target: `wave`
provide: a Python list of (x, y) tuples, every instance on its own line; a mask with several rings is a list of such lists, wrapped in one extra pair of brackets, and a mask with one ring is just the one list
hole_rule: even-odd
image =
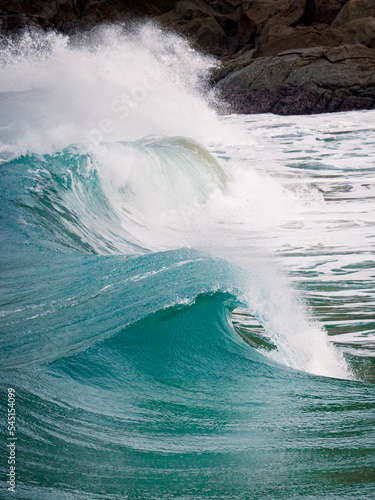
[[(209, 137), (211, 150), (219, 138), (233, 133), (236, 129), (224, 127), (203, 94), (201, 82), (213, 61), (194, 54), (184, 40), (148, 25), (125, 36), (122, 27), (101, 29), (84, 37), (73, 39), (54, 34), (43, 35), (28, 33), (2, 47), (1, 60), (5, 77), (1, 84), (1, 104), (4, 109), (2, 139), (3, 151), (1, 172), (6, 190), (1, 202), (6, 219), (7, 242), (4, 247), (4, 260), (11, 262), (17, 254), (19, 262), (28, 262), (31, 254), (41, 267), (51, 250), (74, 260), (77, 255), (150, 255), (182, 248), (191, 248), (213, 259), (221, 259), (237, 269), (230, 284), (204, 287), (207, 292), (239, 290), (238, 299), (265, 328), (277, 348), (278, 360), (294, 368), (329, 376), (348, 377), (349, 373), (341, 357), (330, 344), (323, 328), (309, 319), (306, 308), (298, 294), (264, 254), (264, 249), (256, 243), (256, 234), (282, 222), (287, 211), (302, 211), (322, 201), (315, 189), (296, 193), (281, 187), (275, 180), (236, 163), (219, 162), (196, 138)], [(137, 82), (143, 82), (145, 91), (126, 117), (119, 117), (110, 104), (123, 91), (136, 98), (139, 87)], [(250, 239), (245, 255), (240, 255), (235, 242), (244, 237)], [(88, 142), (86, 133), (92, 125), (98, 126), (101, 134), (94, 132)], [(74, 277), (53, 269), (63, 282)], [(149, 84), (147, 70), (154, 76), (159, 86)], [(105, 117), (109, 109), (113, 114), (109, 124)], [(179, 292), (184, 300), (189, 296), (182, 288)], [(103, 274), (98, 263), (96, 273)], [(99, 128), (106, 122), (105, 133)], [(47, 319), (43, 331), (49, 329)]]
[[(23, 202), (16, 202), (37, 220), (39, 226), (44, 228), (49, 236), (66, 246), (87, 253), (138, 253), (175, 247), (177, 237), (183, 238), (183, 230), (192, 229), (192, 219), (200, 217), (211, 196), (224, 190), (228, 179), (222, 168), (207, 150), (194, 141), (182, 138), (175, 137), (156, 139), (147, 138), (136, 142), (101, 144), (93, 154), (82, 154), (77, 146), (52, 155), (30, 155), (7, 163), (2, 170), (20, 181), (28, 170), (27, 181), (21, 185), (29, 184), (27, 191), (22, 193)], [(13, 193), (10, 201), (14, 203), (19, 193)]]
[[(23, 157), (3, 165), (2, 170), (6, 185), (16, 182), (23, 192), (14, 193), (2, 211), (8, 214), (13, 233), (18, 228), (17, 239), (27, 232), (30, 244), (65, 252), (70, 249), (84, 254), (133, 255), (190, 246), (214, 258), (219, 257), (240, 267), (244, 275), (233, 279), (232, 285), (241, 291), (242, 301), (266, 329), (278, 349), (276, 354), (279, 361), (295, 368), (332, 376), (347, 377), (348, 373), (340, 356), (329, 343), (326, 335), (320, 326), (308, 320), (306, 310), (293, 289), (270, 262), (265, 262), (256, 252), (248, 250), (245, 261), (232, 251), (229, 244), (234, 233), (219, 233), (219, 239), (215, 234), (218, 230), (217, 224), (210, 214), (210, 202), (226, 198), (229, 178), (214, 158), (202, 147), (195, 142), (180, 138), (163, 138), (126, 143), (104, 144), (98, 148), (96, 156), (79, 153), (75, 147), (53, 155)], [(9, 258), (14, 259), (14, 250), (10, 245)], [(38, 258), (45, 258), (43, 252)], [(212, 232), (206, 233), (208, 226)]]
[[(149, 24), (125, 30), (123, 26), (101, 28), (89, 34), (71, 37), (30, 32), (0, 43), (0, 160), (1, 266), (0, 315), (1, 339), (0, 360), (2, 389), (15, 388), (17, 409), (17, 499), (176, 498), (243, 498), (245, 491), (257, 498), (336, 495), (343, 490), (342, 470), (349, 474), (345, 492), (353, 499), (367, 494), (373, 464), (365, 458), (373, 431), (373, 399), (365, 383), (354, 380), (348, 365), (287, 275), (279, 267), (266, 241), (275, 241), (290, 221), (303, 221), (305, 214), (325, 212), (322, 194), (302, 181), (287, 187), (263, 171), (270, 157), (262, 158), (261, 168), (255, 168), (251, 134), (237, 131), (235, 118), (221, 120), (215, 112), (217, 101), (207, 90), (205, 79), (214, 61), (198, 54), (180, 37)], [(363, 458), (353, 469), (353, 450)], [(6, 430), (2, 431), (2, 444), (5, 457)], [(8, 412), (2, 397), (0, 412)]]
[[(347, 415), (353, 413), (353, 404), (361, 405), (361, 434), (372, 427), (373, 407), (370, 400), (358, 402), (358, 384), (352, 381), (330, 380), (287, 369), (246, 344), (232, 329), (229, 319), (232, 309), (240, 304), (238, 290), (214, 291), (215, 281), (232, 286), (234, 269), (225, 262), (202, 257), (191, 251), (180, 250), (135, 257), (113, 256), (108, 257), (88, 256), (85, 263), (63, 260), (55, 282), (49, 273), (50, 297), (40, 308), (12, 314), (8, 334), (13, 336), (12, 350), (7, 350), (14, 369), (3, 371), (2, 384), (11, 384), (16, 390), (19, 411), (18, 438), (22, 445), (22, 475), (18, 484), (19, 498), (100, 498), (104, 488), (107, 497), (116, 499), (125, 494), (134, 497), (138, 495), (140, 481), (145, 495), (163, 497), (180, 496), (189, 491), (196, 496), (196, 476), (206, 470), (209, 478), (204, 477), (204, 487), (220, 484), (219, 496), (228, 491), (235, 498), (241, 498), (250, 474), (259, 477), (258, 460), (264, 460), (267, 467), (261, 469), (262, 481), (255, 483), (262, 497), (270, 487), (265, 481), (283, 449), (299, 460), (301, 477), (308, 473), (312, 457), (326, 449), (327, 432), (338, 432), (327, 416), (327, 402)], [(242, 468), (243, 460), (247, 465), (246, 476), (233, 483), (221, 478), (224, 460), (232, 475), (234, 466)], [(325, 471), (332, 457), (331, 453), (314, 464)], [(32, 333), (28, 342), (21, 338), (20, 323)], [(341, 434), (334, 443), (345, 449)], [(307, 449), (300, 459), (301, 442)], [(295, 441), (294, 427), (298, 428), (299, 441)], [(74, 277), (64, 281), (68, 269)], [(95, 466), (95, 476), (86, 473)], [(183, 478), (176, 482), (173, 477), (177, 474)], [(206, 496), (203, 490), (197, 498)]]

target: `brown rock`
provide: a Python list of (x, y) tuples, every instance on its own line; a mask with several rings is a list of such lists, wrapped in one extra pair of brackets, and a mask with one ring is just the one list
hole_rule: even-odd
[(306, 0), (277, 0), (273, 1), (257, 0), (251, 0), (245, 4), (246, 8), (240, 18), (238, 27), (239, 33), (239, 39), (241, 43), (245, 44), (253, 42), (255, 35), (258, 39), (261, 33), (263, 37), (258, 46), (268, 41), (268, 33), (273, 26), (280, 25), (284, 25), (288, 26), (298, 22), (305, 12)]
[(188, 36), (195, 44), (199, 48), (216, 55), (221, 55), (226, 53), (227, 49), (227, 39), (224, 31), (214, 18), (211, 17), (204, 20), (196, 18), (180, 30), (184, 34)]
[(344, 6), (332, 23), (332, 27), (339, 27), (344, 25), (354, 20), (361, 18), (371, 17), (375, 17), (375, 0), (349, 0)]
[(270, 30), (268, 35), (269, 41), (270, 42), (289, 36), (294, 35), (295, 31), (295, 28), (283, 25), (274, 25)]
[(375, 17), (369, 17), (367, 18), (361, 18), (353, 21), (341, 27), (338, 31), (342, 34), (344, 39), (346, 43), (351, 44), (362, 44), (370, 48), (375, 48)]
[(305, 12), (306, 0), (288, 1), (281, 0), (278, 7), (273, 10), (271, 15), (264, 25), (259, 27), (256, 39), (256, 46), (257, 48), (263, 45), (269, 41), (269, 33), (272, 28), (278, 25), (293, 26), (299, 23)]
[(179, 32), (185, 35), (199, 48), (219, 56), (227, 53), (227, 35), (216, 19), (222, 17), (213, 8), (200, 0), (183, 0), (176, 3), (173, 10), (163, 15), (156, 18), (162, 26), (166, 26)]
[(238, 37), (240, 45), (245, 45), (253, 42), (256, 34), (257, 26), (247, 15), (243, 13), (239, 18), (238, 27)]
[(374, 57), (374, 51), (360, 44), (358, 45), (344, 45), (328, 50), (326, 54), (326, 58), (333, 63), (341, 61), (347, 61), (351, 59), (363, 59), (367, 58), (370, 59)]
[(4, 2), (0, 9), (0, 17), (7, 23), (10, 16), (18, 15), (26, 16), (29, 24), (35, 24), (45, 28), (53, 27), (61, 31), (68, 32), (78, 26), (87, 28), (102, 21), (125, 21), (130, 18), (148, 16), (155, 16), (159, 15), (173, 7), (176, 2), (173, 0), (162, 0), (156, 4), (147, 0), (131, 0), (127, 1), (119, 0), (113, 0), (109, 2), (105, 0), (52, 0), (47, 2), (42, 0), (14, 0), (12, 1)]
[(269, 42), (262, 46), (255, 52), (254, 57), (275, 56), (287, 50), (305, 48), (324, 46), (329, 46), (334, 47), (340, 44), (344, 40), (344, 35), (337, 30), (335, 30), (328, 28), (321, 31), (315, 27), (310, 27), (284, 28), (284, 30), (277, 29), (277, 34), (281, 33), (280, 37), (275, 36), (276, 28), (280, 28), (277, 26), (269, 31)]

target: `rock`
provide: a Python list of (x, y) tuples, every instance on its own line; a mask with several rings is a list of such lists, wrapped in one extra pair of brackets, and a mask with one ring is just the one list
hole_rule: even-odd
[(238, 113), (262, 113), (267, 112), (281, 114), (303, 114), (360, 109), (375, 109), (375, 74), (373, 70), (375, 63), (375, 51), (360, 45), (326, 49), (321, 47), (288, 51), (276, 57), (260, 57), (241, 69), (231, 73), (218, 83), (216, 88), (231, 105), (232, 111)]
[(265, 24), (258, 29), (258, 33), (255, 40), (256, 42), (256, 47), (258, 48), (269, 41), (269, 34), (272, 28), (278, 25), (293, 26), (297, 25), (301, 20), (305, 12), (306, 0), (302, 0), (294, 1), (290, 0), (286, 2), (284, 0), (280, 0), (278, 8), (272, 11), (271, 15)]
[[(269, 31), (269, 42), (263, 45), (255, 52), (254, 57), (274, 56), (280, 53), (288, 50), (324, 46), (330, 46), (334, 47), (340, 44), (344, 39), (344, 34), (339, 31), (328, 28), (321, 31), (315, 27), (307, 27), (287, 28), (281, 31), (279, 29), (279, 25)], [(275, 36), (275, 31), (281, 35), (280, 37)]]
[(194, 45), (203, 50), (219, 56), (225, 54), (227, 51), (227, 39), (224, 31), (214, 18), (209, 18), (203, 21), (200, 19), (195, 19), (186, 26), (179, 30), (189, 38), (194, 41)]
[(161, 16), (156, 18), (159, 24), (175, 30), (183, 34), (192, 40), (195, 46), (206, 51), (216, 55), (224, 55), (227, 51), (227, 36), (223, 28), (219, 23), (217, 19), (222, 20), (222, 15), (217, 12), (209, 5), (199, 0), (182, 0), (175, 4), (174, 9)]
[(10, 32), (22, 30), (28, 23), (29, 21), (27, 17), (28, 16), (17, 14), (14, 14), (7, 16), (5, 21), (3, 23), (3, 29), (6, 31), (10, 31)]
[(345, 41), (350, 44), (362, 44), (370, 48), (375, 48), (375, 17), (369, 17), (367, 18), (362, 18), (358, 19), (346, 24), (337, 30), (342, 34)]
[(370, 60), (374, 56), (375, 52), (362, 45), (344, 45), (342, 46), (336, 47), (327, 51), (325, 55), (328, 61), (333, 63), (341, 61), (348, 61), (354, 59), (364, 59), (368, 58)]
[(305, 24), (310, 25), (314, 23), (322, 23), (330, 25), (339, 13), (344, 5), (348, 0), (307, 0), (305, 12), (304, 16), (302, 20)]
[(257, 29), (257, 25), (247, 14), (243, 13), (239, 18), (238, 27), (238, 35), (239, 43), (242, 45), (253, 44), (254, 40)]
[(239, 19), (238, 28), (238, 34), (240, 43), (245, 44), (252, 43), (260, 38), (258, 46), (268, 41), (267, 37), (270, 30), (273, 26), (280, 25), (284, 25), (289, 26), (298, 22), (305, 12), (306, 0), (276, 0), (271, 2), (264, 0), (251, 0), (244, 3), (244, 11)]
[(295, 31), (295, 28), (283, 25), (276, 25), (270, 29), (268, 37), (269, 37), (269, 42), (272, 42), (279, 39), (290, 36), (294, 35)]
[(39, 0), (14, 0), (3, 3), (0, 7), (0, 21), (3, 32), (11, 31), (20, 28), (27, 24), (44, 28), (54, 28), (65, 33), (73, 33), (78, 29), (88, 29), (102, 22), (123, 21), (125, 22), (135, 18), (153, 18), (163, 26), (167, 26), (187, 36), (200, 49), (220, 56), (224, 56), (234, 52), (239, 48), (238, 39), (238, 19), (240, 14), (241, 0), (163, 0), (156, 2), (149, 0), (128, 1), (120, 0), (67, 0), (53, 0), (46, 2)]
[(211, 82), (213, 86), (219, 81), (223, 79), (228, 75), (233, 72), (237, 71), (247, 66), (253, 62), (252, 57), (256, 49), (254, 49), (247, 51), (243, 54), (233, 59), (226, 60), (223, 64), (215, 68), (212, 73), (211, 78)]
[(332, 23), (332, 27), (339, 27), (351, 22), (352, 21), (361, 18), (371, 17), (375, 17), (375, 0), (349, 0), (344, 6)]

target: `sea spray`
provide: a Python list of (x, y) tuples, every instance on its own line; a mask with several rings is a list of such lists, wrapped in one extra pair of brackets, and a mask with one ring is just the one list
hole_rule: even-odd
[[(27, 31), (21, 36), (13, 40), (4, 40), (0, 47), (1, 80), (0, 85), (2, 113), (0, 126), (6, 127), (2, 136), (21, 151), (46, 152), (63, 149), (73, 143), (78, 143), (90, 149), (103, 141), (134, 140), (150, 135), (185, 136), (205, 142), (211, 138), (222, 129), (213, 110), (207, 101), (208, 95), (205, 82), (213, 65), (217, 64), (213, 58), (197, 54), (181, 36), (158, 29), (150, 23), (136, 28), (130, 33), (120, 26), (99, 28), (86, 35), (77, 36), (73, 39), (59, 34)], [(213, 94), (209, 100), (214, 103)]]

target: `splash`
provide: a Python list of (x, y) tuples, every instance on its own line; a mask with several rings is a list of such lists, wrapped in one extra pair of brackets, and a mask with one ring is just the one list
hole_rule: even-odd
[(135, 140), (150, 135), (175, 136), (185, 136), (204, 142), (221, 133), (222, 128), (212, 107), (214, 96), (209, 97), (205, 82), (210, 70), (216, 63), (214, 59), (196, 53), (185, 40), (175, 34), (163, 31), (150, 24), (134, 27), (131, 33), (120, 26), (102, 27), (89, 34), (70, 38), (56, 33), (43, 34), (36, 32), (26, 32), (17, 40), (3, 40), (0, 49), (0, 63), (1, 69), (0, 88), (1, 122), (3, 141), (18, 147), (20, 152), (29, 151), (44, 153), (62, 149), (73, 143), (86, 144), (88, 150), (104, 141)]

